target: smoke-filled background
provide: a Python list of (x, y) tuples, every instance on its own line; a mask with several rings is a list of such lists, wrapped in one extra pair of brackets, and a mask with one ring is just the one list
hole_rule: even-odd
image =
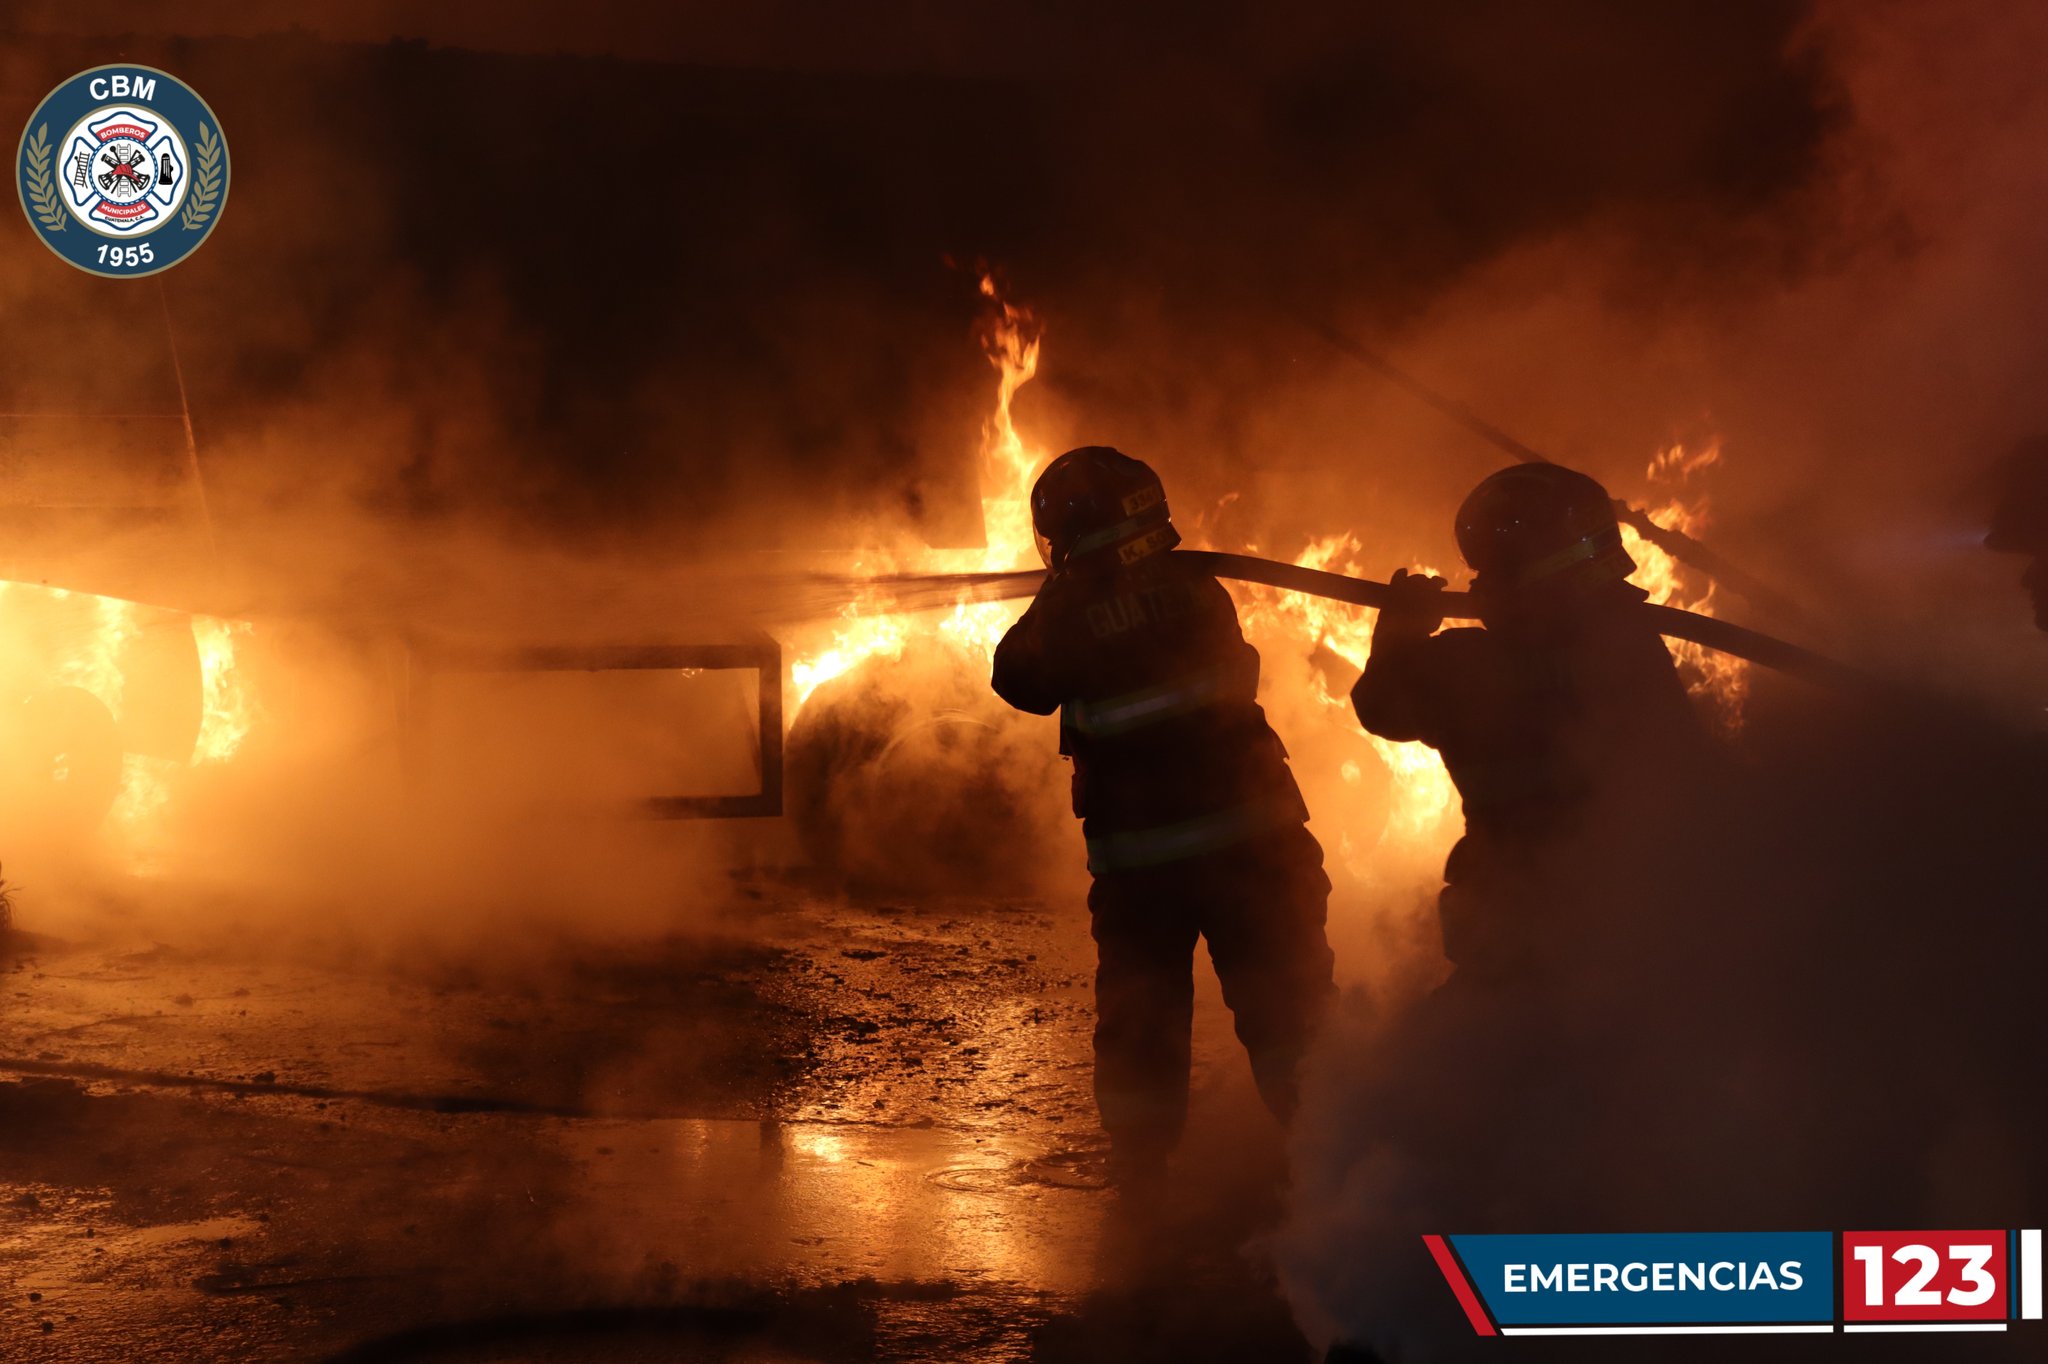
[[(992, 540), (989, 424), (1002, 377), (988, 349), (1011, 301), (1042, 345), (1012, 415), (1028, 450), (1110, 442), (1161, 470), (1192, 543), (1286, 558), (1320, 547), (1376, 577), (1401, 564), (1451, 568), (1450, 511), (1504, 456), (1332, 346), (1335, 326), (1559, 461), (1657, 507), (1674, 494), (1645, 470), (1662, 451), (1719, 451), (1682, 489), (1693, 531), (1803, 608), (1795, 617), (1718, 590), (1713, 609), (1951, 693), (2038, 717), (2047, 650), (2016, 590), (2017, 564), (1982, 552), (1983, 470), (2003, 447), (2048, 423), (2048, 336), (2033, 286), (2048, 263), (2048, 14), (2017, 4), (736, 7), (303, 5), (286, 28), (239, 5), (109, 13), (29, 1), (0, 50), (11, 107), (114, 59), (176, 72), (217, 110), (234, 155), (234, 185), (215, 236), (162, 280), (88, 280), (43, 251), (22, 219), (0, 223), (0, 406), (13, 413), (176, 413), (189, 407), (205, 505), (186, 487), (182, 434), (144, 423), (11, 426), (10, 472), (123, 459), (175, 487), (179, 515), (139, 526), (18, 512), (6, 576), (255, 623), (243, 662), (261, 713), (234, 764), (188, 775), (157, 826), (153, 857), (225, 889), (178, 912), (384, 942), (429, 924), (465, 942), (507, 914), (633, 936), (660, 930), (730, 892), (727, 872), (760, 862), (840, 861), (847, 876), (1072, 890), (1073, 839), (1049, 726), (981, 735), (964, 663), (913, 652), (878, 700), (791, 688), (796, 815), (830, 805), (823, 831), (617, 824), (539, 799), (561, 785), (580, 801), (753, 781), (751, 697), (706, 678), (666, 694), (582, 700), (484, 692), (437, 697), (468, 724), (436, 764), (407, 745), (407, 662), (434, 644), (748, 639), (767, 632), (795, 659), (831, 647), (837, 602), (797, 588), (808, 572), (920, 566)], [(1387, 1014), (1439, 975), (1427, 900), (1457, 809), (1398, 828), (1402, 775), (1310, 692), (1342, 696), (1364, 620), (1266, 622), (1267, 699), (1340, 869), (1333, 933), (1342, 974), (1373, 988), (1345, 1015), (1300, 1178), (1335, 1211), (1282, 1237), (1311, 1334), (1363, 1330), (1380, 1306), (1341, 1263), (1386, 1198), (1374, 1174), (1478, 1116), (1415, 1105), (1412, 1129), (1384, 1131), (1374, 1107), (1448, 1061), (1382, 1075)], [(1783, 903), (1755, 884), (1866, 886), (1858, 859), (1878, 836), (1809, 782), (1806, 841), (1776, 842), (1674, 803), (1701, 831), (1659, 854), (1741, 845), (1729, 938), (1774, 943)], [(863, 757), (843, 791), (824, 790), (835, 754), (877, 730), (1023, 847), (939, 823)], [(1864, 761), (1969, 787), (1979, 767), (1916, 767), (1886, 719), (1804, 752), (1806, 767)], [(1846, 892), (1783, 943), (1697, 979), (1765, 993), (1794, 949), (1823, 954)], [(1816, 701), (1752, 677), (1751, 757), (1768, 765)], [(1996, 837), (1928, 858), (1914, 893), (2004, 850)], [(1670, 941), (1616, 967), (1634, 1005)], [(1934, 911), (1900, 893), (1872, 912), (1887, 922)], [(1434, 1040), (1462, 1064), (1483, 1065), (1469, 1037)]]

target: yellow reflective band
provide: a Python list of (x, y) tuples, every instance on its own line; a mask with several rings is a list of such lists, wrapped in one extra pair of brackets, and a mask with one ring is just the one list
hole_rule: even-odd
[(1154, 536), (1170, 529), (1168, 525), (1170, 514), (1163, 501), (1155, 501), (1122, 521), (1077, 538), (1068, 552), (1070, 558), (1080, 557), (1138, 535), (1145, 525), (1156, 522), (1161, 529), (1153, 532)]
[(1118, 552), (1119, 563), (1128, 565), (1159, 551), (1171, 548), (1177, 541), (1177, 534), (1169, 526), (1161, 526), (1144, 536), (1121, 547)]
[(1247, 702), (1253, 699), (1252, 689), (1242, 686), (1249, 672), (1241, 666), (1219, 665), (1148, 688), (1096, 701), (1069, 701), (1062, 707), (1063, 724), (1079, 733), (1099, 737), (1120, 734), (1231, 699), (1234, 692)]
[(1141, 490), (1124, 498), (1121, 505), (1126, 517), (1132, 517), (1164, 500), (1163, 486), (1155, 485)]

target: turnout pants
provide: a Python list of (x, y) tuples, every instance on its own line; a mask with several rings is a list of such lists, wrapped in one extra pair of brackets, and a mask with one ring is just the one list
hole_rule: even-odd
[(1181, 1134), (1188, 1103), (1194, 948), (1204, 938), (1261, 1095), (1277, 1117), (1286, 1122), (1296, 1105), (1298, 1065), (1332, 991), (1333, 956), (1324, 933), (1329, 882), (1323, 870), (1320, 846), (1304, 827), (1295, 825), (1222, 850), (1153, 868), (1096, 876), (1088, 899), (1098, 956), (1096, 980), (1095, 1092), (1102, 1123), (1117, 1150), (1143, 1156), (1165, 1155)]

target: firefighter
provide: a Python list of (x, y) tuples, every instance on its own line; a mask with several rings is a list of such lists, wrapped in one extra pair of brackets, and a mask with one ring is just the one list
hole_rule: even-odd
[(1445, 954), (1468, 982), (1522, 977), (1577, 910), (1594, 899), (1600, 859), (1587, 842), (1596, 811), (1618, 809), (1645, 767), (1661, 763), (1667, 772), (1704, 755), (1708, 742), (1662, 638), (1633, 610), (1647, 595), (1625, 580), (1633, 570), (1607, 492), (1589, 476), (1553, 464), (1521, 464), (1489, 476), (1458, 511), (1456, 531), (1483, 627), (1439, 631), (1441, 578), (1394, 574), (1395, 597), (1376, 620), (1368, 663), (1351, 696), (1360, 722), (1383, 739), (1424, 742), (1439, 751), (1462, 800), (1467, 829), (1449, 855), (1438, 909)]
[(1061, 752), (1072, 761), (1073, 808), (1082, 823), (1092, 881), (1089, 904), (1096, 949), (1095, 1092), (1117, 1182), (1142, 1184), (1160, 1171), (1184, 1124), (1188, 1097), (1194, 948), (1204, 938), (1265, 1104), (1285, 1122), (1295, 1103), (1297, 1065), (1332, 986), (1332, 955), (1324, 933), (1329, 882), (1284, 750), (1255, 699), (1260, 659), (1242, 635), (1232, 600), (1214, 577), (1173, 552), (1178, 541), (1159, 478), (1146, 464), (1105, 446), (1070, 450), (1048, 465), (1031, 492), (1032, 522), (1049, 574), (1032, 604), (999, 644), (993, 664), (993, 688), (1008, 704), (1033, 714), (1060, 712)]
[(2020, 584), (2031, 595), (2037, 626), (2048, 632), (2048, 437), (2035, 437), (2020, 443), (2001, 461), (1997, 469), (1998, 495), (1985, 545), (1992, 550), (2023, 555), (2029, 559)]

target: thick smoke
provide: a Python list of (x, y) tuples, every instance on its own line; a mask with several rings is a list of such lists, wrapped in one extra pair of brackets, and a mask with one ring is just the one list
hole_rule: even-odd
[[(1631, 810), (1612, 812), (1590, 832), (1581, 902), (1558, 931), (1570, 967), (1522, 995), (1450, 991), (1407, 1011), (1358, 997), (1332, 1032), (1296, 1146), (1296, 1212), (1278, 1245), (1300, 1316), (1314, 1337), (1370, 1340), (1389, 1358), (1456, 1356), (1472, 1338), (1416, 1241), (1423, 1232), (2008, 1224), (2041, 1213), (2039, 1101), (2000, 1078), (2029, 1067), (2041, 1046), (2030, 976), (2040, 951), (2041, 742), (1931, 700), (1867, 712), (1779, 685), (1761, 687), (1734, 769), (1717, 781), (1669, 791), (1653, 762), (1631, 777)], [(1714, 485), (1717, 545), (1806, 601), (1833, 648), (1997, 710), (2039, 701), (2041, 649), (2003, 564), (1981, 551), (1981, 464), (2048, 417), (2033, 383), (2045, 339), (2022, 291), (2048, 243), (2032, 211), (2035, 146), (2048, 116), (2031, 74), (2048, 33), (2032, 13), (1823, 8), (1803, 31), (1798, 51), (1827, 73), (1839, 118), (1810, 184), (1744, 229), (1783, 250), (1779, 271), (1731, 275), (1726, 261), (1654, 262), (1625, 217), (1517, 245), (1438, 298), (1410, 346), (1411, 363), (1509, 403), (1521, 438), (1599, 473), (1625, 494), (1643, 449), (1695, 432), (1718, 434), (1726, 456)]]

